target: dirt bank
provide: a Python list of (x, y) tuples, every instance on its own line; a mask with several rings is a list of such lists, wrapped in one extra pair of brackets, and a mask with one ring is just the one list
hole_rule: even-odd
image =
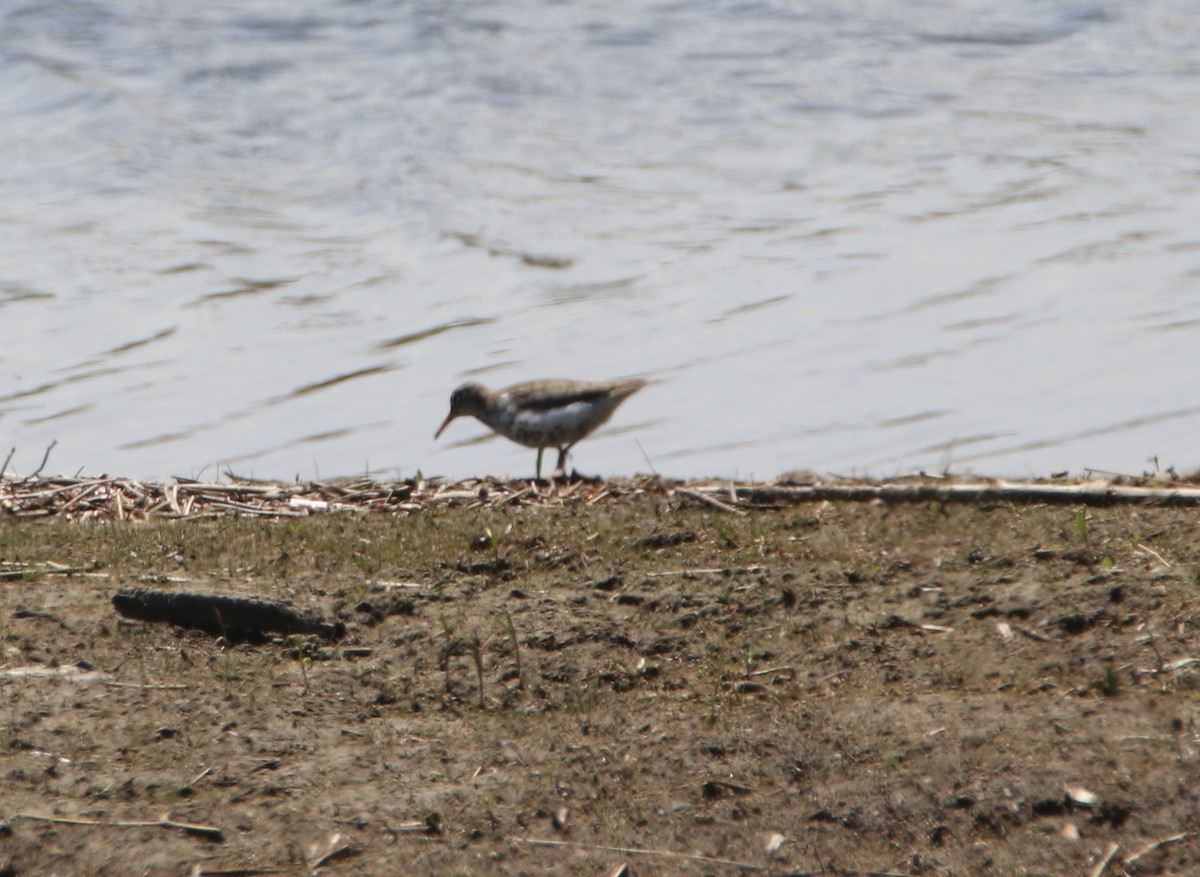
[[(634, 874), (1200, 874), (1197, 599), (1200, 544), (1196, 510), (1126, 506), (1087, 509), (1056, 505), (813, 502), (731, 511), (684, 493), (624, 486), (597, 502), (603, 485), (588, 485), (551, 503), (493, 502), (337, 513), (293, 505), (293, 518), (225, 508), (226, 518), (134, 521), (0, 518), (0, 874), (613, 874), (623, 863)], [(277, 636), (258, 643), (123, 619), (112, 610), (113, 593), (135, 584), (283, 599), (347, 625), (344, 639)]]

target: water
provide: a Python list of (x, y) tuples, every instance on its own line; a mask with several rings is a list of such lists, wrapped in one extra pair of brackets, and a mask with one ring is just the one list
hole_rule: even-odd
[(537, 377), (645, 377), (654, 381), (572, 455), (582, 472), (767, 478), (788, 470), (888, 475), (925, 469), (1012, 475), (1200, 466), (1200, 193), (1200, 20), (1194, 3), (835, 0), (828, 2), (368, 2), (243, 0), (190, 6), (117, 1), (0, 3), (0, 199), (0, 457), (16, 447), (10, 469), (29, 473), (56, 440), (47, 470), (157, 477), (395, 475), (532, 474), (533, 453), (459, 420), (434, 444), (453, 387), (467, 378), (497, 386)]

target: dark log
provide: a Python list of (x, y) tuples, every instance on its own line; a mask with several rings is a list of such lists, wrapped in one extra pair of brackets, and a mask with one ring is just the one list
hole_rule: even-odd
[(728, 503), (772, 504), (784, 505), (824, 501), (911, 503), (917, 502), (966, 503), (1007, 502), (1022, 504), (1061, 504), (1091, 506), (1134, 504), (1170, 506), (1200, 506), (1200, 490), (1192, 485), (1173, 487), (1143, 487), (1096, 483), (1072, 485), (1034, 483), (987, 482), (969, 483), (920, 483), (875, 483), (804, 486), (732, 486), (738, 502), (731, 503), (729, 486), (693, 486), (687, 491), (678, 491), (686, 495), (702, 491), (716, 494)]
[(138, 587), (119, 590), (112, 598), (116, 611), (125, 617), (143, 621), (160, 621), (205, 631), (235, 639), (262, 639), (267, 632), (287, 634), (316, 634), (328, 639), (340, 639), (345, 633), (345, 626), (340, 622), (332, 623), (317, 615), (299, 610), (287, 602), (256, 599), (228, 593), (211, 592), (205, 593), (170, 591)]

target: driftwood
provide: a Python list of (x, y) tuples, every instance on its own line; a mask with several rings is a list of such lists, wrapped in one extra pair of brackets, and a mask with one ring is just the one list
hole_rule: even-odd
[[(1126, 504), (1144, 504), (1168, 506), (1200, 506), (1200, 488), (1193, 486), (1129, 486), (1103, 482), (1087, 482), (1079, 484), (992, 481), (962, 482), (921, 481), (917, 482), (876, 482), (804, 486), (758, 485), (695, 486), (679, 493), (692, 495), (701, 491), (716, 493), (732, 506), (743, 501), (752, 504), (796, 504), (821, 501), (881, 501), (891, 503), (914, 503), (918, 502), (967, 503), (1006, 502), (1020, 504), (1057, 504), (1099, 506)], [(732, 493), (737, 502), (730, 502)]]
[(200, 593), (139, 588), (122, 589), (111, 598), (116, 611), (125, 617), (143, 621), (159, 621), (202, 630), (232, 638), (261, 638), (268, 632), (287, 634), (316, 634), (328, 639), (338, 639), (345, 634), (345, 627), (341, 622), (332, 623), (319, 616), (298, 610), (287, 602), (256, 599), (225, 593)]

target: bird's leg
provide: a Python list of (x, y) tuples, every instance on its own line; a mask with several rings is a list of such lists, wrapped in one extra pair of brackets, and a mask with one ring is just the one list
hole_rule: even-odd
[(566, 476), (565, 467), (567, 456), (572, 445), (565, 445), (559, 448), (559, 455), (556, 467), (556, 472), (561, 471), (565, 477)]
[(540, 480), (540, 471), (545, 444), (539, 444), (536, 463), (536, 474), (535, 476), (536, 480)]

